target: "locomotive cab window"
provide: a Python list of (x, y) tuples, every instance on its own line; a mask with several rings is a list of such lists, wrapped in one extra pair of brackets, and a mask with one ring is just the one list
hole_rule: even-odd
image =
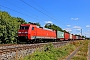
[(29, 26), (20, 26), (20, 29), (29, 29)]
[(32, 30), (34, 30), (34, 27), (32, 27)]
[(29, 29), (29, 26), (26, 26), (25, 29)]

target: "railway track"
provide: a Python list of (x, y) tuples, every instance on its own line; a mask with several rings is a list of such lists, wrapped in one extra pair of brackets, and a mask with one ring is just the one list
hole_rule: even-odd
[[(40, 43), (38, 44), (4, 44), (0, 45), (0, 55), (6, 52), (10, 52), (18, 50), (28, 49), (32, 49), (42, 47), (43, 45), (50, 44), (48, 43)], [(53, 42), (51, 43), (55, 46), (56, 45), (61, 45), (65, 43), (67, 43), (67, 41), (65, 42), (66, 41), (62, 42)]]
[[(49, 43), (45, 43), (31, 44), (6, 44), (0, 45), (0, 60), (18, 60), (20, 58), (32, 53), (36, 51), (37, 48), (42, 51), (44, 49), (43, 46), (50, 43), (49, 41)], [(61, 42), (51, 42), (54, 46), (56, 48), (66, 44), (67, 43), (71, 41), (63, 41)]]

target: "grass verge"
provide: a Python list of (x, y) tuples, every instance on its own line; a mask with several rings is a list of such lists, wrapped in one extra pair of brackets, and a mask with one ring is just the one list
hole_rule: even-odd
[(62, 46), (59, 48), (53, 48), (55, 47), (51, 44), (46, 45), (44, 50), (41, 52), (38, 51), (25, 57), (19, 60), (61, 60), (65, 59), (66, 55), (67, 56), (79, 46), (85, 41), (76, 41), (74, 42), (68, 43), (67, 45), (63, 46)]
[(79, 49), (79, 50), (74, 56), (71, 60), (79, 60), (77, 59), (82, 60), (87, 60), (87, 58), (88, 46), (89, 41), (87, 40), (85, 40), (85, 41), (82, 48)]

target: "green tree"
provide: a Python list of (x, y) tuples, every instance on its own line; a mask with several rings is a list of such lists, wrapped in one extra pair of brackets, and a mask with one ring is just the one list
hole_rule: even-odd
[(26, 23), (25, 20), (21, 19), (22, 18), (14, 17), (10, 16), (7, 12), (3, 11), (0, 11), (0, 43), (5, 43), (3, 44), (8, 43), (16, 43), (17, 39), (17, 34), (20, 24), (25, 23)]
[(40, 23), (35, 23), (37, 26), (41, 27)]
[(69, 33), (70, 32), (68, 32), (65, 30), (64, 30), (58, 26), (54, 24), (47, 23), (47, 25), (46, 23), (44, 27), (49, 29), (56, 30)]
[(28, 22), (29, 24), (33, 24), (38, 26), (41, 27), (40, 23), (39, 22), (37, 23)]

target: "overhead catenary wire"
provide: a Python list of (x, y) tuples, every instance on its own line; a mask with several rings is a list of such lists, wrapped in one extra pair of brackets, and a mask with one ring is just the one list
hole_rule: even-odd
[(5, 6), (1, 5), (0, 6), (1, 6), (8, 9), (18, 13), (29, 17), (37, 20), (40, 21), (39, 19), (33, 17), (28, 15), (15, 10)]
[(42, 7), (33, 0), (30, 0), (42, 9), (53, 17), (54, 17), (54, 16)]
[(21, 1), (34, 9), (47, 16), (53, 19), (53, 18), (41, 11), (29, 4), (22, 0)]
[(55, 21), (58, 21), (56, 22), (63, 24), (61, 25), (65, 25), (63, 23), (57, 20), (43, 12), (34, 7), (26, 2), (22, 0), (19, 0), (22, 2), (36, 10), (43, 14), (47, 16)]
[(53, 15), (46, 10), (34, 1), (32, 0), (30, 0), (42, 9), (49, 14), (53, 16)]
[(54, 17), (54, 16), (42, 7), (33, 0), (30, 0), (42, 9), (53, 17)]
[(37, 17), (38, 16), (22, 8), (17, 5), (14, 4), (7, 0), (4, 0), (14, 6), (18, 7), (19, 9), (23, 9), (22, 10), (27, 12)]
[[(28, 4), (29, 6), (40, 12), (54, 20), (57, 21), (57, 20), (50, 16), (46, 14), (34, 7)], [(28, 12), (30, 12), (26, 10), (10, 2), (6, 0), (7, 2), (23, 10)], [(48, 12), (43, 8), (41, 6), (42, 9), (46, 11), (48, 13), (50, 12)], [(20, 1), (23, 1), (26, 5), (27, 3), (22, 0)], [(34, 0), (33, 2), (35, 3)], [(39, 6), (38, 3), (37, 5)], [(30, 17), (32, 18), (31, 15)], [(61, 21), (60, 23), (62, 24)], [(26, 15), (25, 13), (24, 15)], [(34, 19), (36, 19), (35, 17)], [(22, 14), (23, 14), (23, 13), (22, 12)], [(38, 20), (38, 19), (37, 18), (37, 20)], [(39, 20), (40, 20), (40, 19), (39, 18)], [(58, 22), (59, 22), (59, 21), (58, 20)]]

